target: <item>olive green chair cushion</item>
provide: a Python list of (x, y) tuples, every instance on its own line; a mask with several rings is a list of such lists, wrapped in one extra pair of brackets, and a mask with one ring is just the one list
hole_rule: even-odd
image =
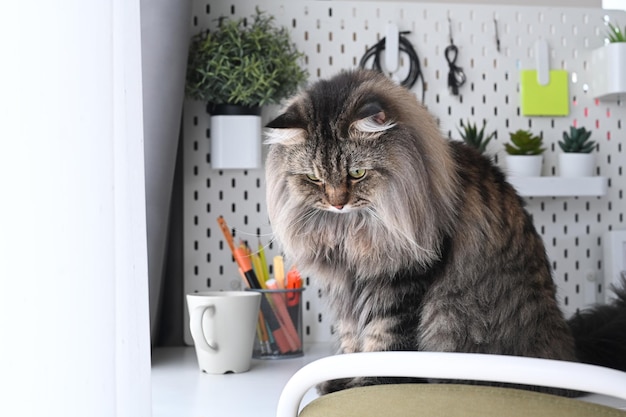
[(474, 416), (487, 417), (523, 416), (542, 417), (592, 417), (596, 416), (613, 417), (626, 417), (626, 411), (621, 411), (610, 407), (552, 395), (509, 388), (451, 384), (391, 384), (360, 387), (343, 390), (316, 398), (301, 411), (299, 417), (415, 417), (419, 416), (438, 417)]

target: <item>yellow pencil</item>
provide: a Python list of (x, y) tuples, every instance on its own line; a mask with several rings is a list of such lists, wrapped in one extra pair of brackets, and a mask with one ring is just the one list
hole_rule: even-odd
[(264, 272), (261, 264), (261, 260), (259, 256), (255, 253), (253, 253), (250, 255), (252, 262), (253, 268), (259, 280), (260, 285), (263, 289), (267, 288), (265, 282), (266, 284), (267, 279), (264, 274)]
[(266, 257), (264, 249), (264, 247), (259, 240), (258, 247), (258, 252), (261, 262), (261, 266), (263, 271), (264, 277), (264, 281), (266, 281), (270, 279), (269, 268)]
[(274, 277), (279, 289), (285, 289), (285, 283), (284, 262), (282, 256), (279, 255), (274, 257), (273, 261), (274, 263)]

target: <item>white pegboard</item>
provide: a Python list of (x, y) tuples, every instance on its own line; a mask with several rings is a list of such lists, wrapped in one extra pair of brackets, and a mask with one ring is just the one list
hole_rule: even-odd
[[(538, 230), (542, 235), (553, 266), (562, 306), (567, 315), (603, 297), (602, 236), (606, 231), (624, 229), (624, 155), (622, 147), (626, 109), (623, 102), (601, 102), (592, 98), (588, 88), (593, 69), (589, 67), (590, 51), (603, 43), (604, 15), (626, 23), (625, 13), (595, 9), (449, 4), (322, 1), (195, 1), (193, 5), (192, 33), (215, 26), (220, 16), (251, 16), (257, 6), (275, 14), (278, 23), (289, 28), (294, 42), (306, 56), (305, 62), (311, 81), (332, 76), (341, 70), (356, 67), (363, 53), (383, 36), (387, 22), (395, 22), (401, 31), (410, 30), (409, 39), (419, 55), (426, 84), (425, 103), (438, 118), (443, 134), (455, 138), (460, 120), (487, 121), (487, 129), (498, 132), (488, 150), (498, 160), (502, 158), (504, 142), (508, 140), (508, 132), (523, 128), (542, 134), (548, 147), (544, 164), (544, 175), (556, 175), (559, 149), (556, 142), (572, 123), (594, 130), (593, 137), (598, 143), (597, 173), (609, 179), (608, 193), (602, 197), (531, 197), (526, 199)], [(216, 222), (217, 216), (224, 215), (236, 236), (256, 246), (258, 238), (267, 245), (272, 238), (265, 207), (265, 186), (263, 170), (211, 170), (209, 149), (209, 117), (203, 104), (186, 100), (183, 124), (184, 145), (184, 291), (239, 288), (241, 279)], [(518, 73), (520, 69), (533, 68), (534, 42), (540, 38), (547, 39), (551, 47), (552, 69), (564, 69), (570, 72), (570, 115), (566, 117), (520, 117)], [(305, 341), (329, 341), (331, 324), (313, 278), (305, 292)], [(459, 53), (457, 63), (467, 74), (467, 82), (458, 96), (450, 96), (447, 87), (448, 66), (443, 52), (449, 41), (449, 20)], [(279, 248), (272, 244), (268, 249), (268, 259), (279, 252)], [(498, 26), (500, 52), (496, 47), (494, 18)], [(264, 117), (268, 119), (276, 108), (265, 109)], [(414, 87), (415, 95), (422, 97), (419, 84)]]

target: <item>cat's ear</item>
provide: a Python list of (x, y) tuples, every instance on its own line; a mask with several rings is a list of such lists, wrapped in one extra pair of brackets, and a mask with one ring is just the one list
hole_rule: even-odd
[(278, 116), (267, 124), (266, 127), (269, 128), (283, 129), (292, 128), (298, 128), (305, 129), (306, 125), (302, 122), (302, 118), (298, 115), (289, 109), (287, 111)]
[(352, 123), (351, 128), (363, 133), (378, 133), (389, 129), (395, 126), (395, 122), (390, 119), (381, 104), (377, 101), (371, 101), (362, 106), (356, 113), (356, 120)]
[(289, 111), (287, 111), (277, 117), (266, 125), (266, 128), (270, 128), (265, 132), (266, 137), (265, 144), (273, 144), (277, 143), (286, 145), (304, 142), (306, 138), (306, 126), (302, 121), (301, 117)]

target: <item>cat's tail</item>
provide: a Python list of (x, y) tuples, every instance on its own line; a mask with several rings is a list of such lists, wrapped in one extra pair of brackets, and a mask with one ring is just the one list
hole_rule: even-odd
[(577, 357), (583, 363), (593, 364), (626, 371), (626, 278), (622, 278), (620, 287), (613, 286), (613, 291), (617, 297), (610, 304), (597, 306), (577, 313), (568, 321), (575, 340)]

